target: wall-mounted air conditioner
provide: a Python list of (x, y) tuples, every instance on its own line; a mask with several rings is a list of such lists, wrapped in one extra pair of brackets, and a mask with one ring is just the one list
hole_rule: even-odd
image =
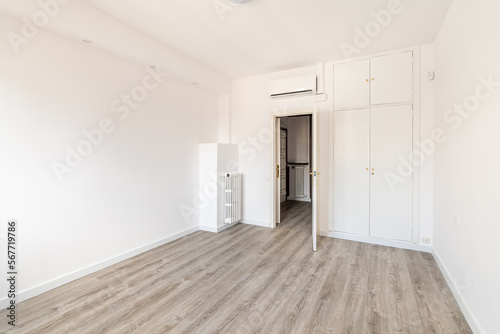
[(301, 76), (277, 80), (271, 81), (269, 84), (269, 93), (272, 98), (288, 97), (300, 95), (315, 94), (316, 92), (317, 81), (315, 75), (307, 75), (305, 76)]

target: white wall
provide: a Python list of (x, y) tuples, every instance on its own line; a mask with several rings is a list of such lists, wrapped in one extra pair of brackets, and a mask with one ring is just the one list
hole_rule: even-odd
[[(20, 281), (18, 289), (25, 297), (41, 292), (59, 278), (78, 276), (84, 269), (171, 236), (198, 228), (198, 215), (181, 215), (180, 204), (192, 205), (198, 186), (198, 143), (217, 140), (218, 97), (202, 92), (193, 86), (167, 78), (124, 120), (110, 110), (112, 102), (122, 94), (129, 94), (132, 88), (142, 83), (147, 73), (145, 69), (85, 46), (43, 31), (16, 56), (5, 37), (0, 40), (0, 171), (1, 192), (0, 233), (4, 233), (8, 219), (17, 219), (19, 223), (19, 263)], [(115, 128), (72, 173), (64, 175), (63, 182), (59, 182), (51, 166), (54, 160), (64, 163), (67, 145), (75, 148), (84, 138), (82, 130), (94, 129), (104, 117), (111, 119)], [(20, 22), (1, 16), (0, 31), (2, 36), (19, 29)]]
[(230, 98), (229, 94), (219, 95), (218, 116), (218, 143), (230, 143)]
[(309, 128), (309, 117), (293, 117), (289, 118), (288, 133), (288, 162), (297, 163), (308, 163), (310, 154), (309, 149), (310, 139)]
[[(500, 291), (498, 284), (500, 273), (500, 226), (498, 216), (498, 209), (500, 201), (500, 175), (498, 171), (500, 164), (499, 144), (500, 138), (500, 48), (498, 41), (500, 2), (493, 0), (473, 1), (455, 0), (436, 40), (435, 126), (444, 130), (447, 136), (447, 141), (439, 145), (434, 158), (435, 191), (434, 216), (434, 250), (444, 268), (471, 325), (476, 333), (498, 333), (500, 322), (498, 315), (500, 308)], [(469, 112), (464, 109), (466, 118), (446, 111), (456, 105), (477, 101), (476, 94), (482, 98), (478, 107)], [(490, 78), (497, 83), (490, 87), (492, 95), (478, 77)], [(460, 219), (455, 225), (453, 217), (456, 213)], [(449, 121), (444, 120), (445, 115)]]
[[(420, 141), (422, 142), (431, 138), (434, 127), (434, 80), (429, 80), (428, 73), (434, 71), (434, 43), (420, 46)], [(419, 233), (420, 241), (422, 241), (422, 237), (429, 237), (432, 245), (433, 241), (433, 183), (434, 177), (433, 173), (434, 167), (432, 154), (427, 155), (423, 154), (425, 158), (420, 167), (420, 200), (420, 229)]]

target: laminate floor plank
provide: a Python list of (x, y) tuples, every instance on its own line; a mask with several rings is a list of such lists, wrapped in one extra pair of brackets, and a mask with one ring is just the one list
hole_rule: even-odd
[(225, 295), (218, 298), (218, 302), (203, 313), (194, 320), (191, 326), (181, 333), (192, 333), (196, 332), (205, 333), (211, 333), (217, 329), (212, 327), (221, 321), (221, 318), (215, 317), (214, 321), (208, 322), (205, 320), (225, 305), (230, 305), (231, 313), (225, 317), (233, 317), (238, 301), (248, 299), (252, 300), (263, 293), (274, 284), (278, 277), (286, 268), (290, 263), (299, 249), (303, 247), (304, 242), (308, 237), (299, 232), (300, 239), (295, 239), (296, 242), (287, 247), (283, 247), (290, 242), (287, 240), (277, 240), (276, 245), (276, 249), (270, 248), (268, 252), (258, 262), (252, 271), (251, 271), (231, 289)]
[[(87, 328), (96, 332), (105, 332), (112, 329), (117, 330), (127, 326), (130, 322), (139, 323), (145, 319), (140, 317), (146, 313), (145, 317), (154, 313), (159, 304), (171, 302), (173, 300), (184, 291), (195, 286), (200, 282), (208, 280), (215, 272), (207, 262), (218, 260), (222, 262), (225, 257), (235, 256), (228, 250), (237, 246), (241, 241), (242, 237), (238, 237), (227, 240), (229, 248), (222, 248), (212, 243), (210, 247), (195, 253), (191, 261), (183, 261), (179, 257), (158, 267), (150, 274), (155, 277), (131, 277), (125, 281), (126, 287), (142, 292), (136, 295), (124, 294), (122, 298), (114, 302), (118, 305), (129, 305), (133, 303), (134, 307), (125, 309), (120, 313), (114, 312), (112, 317), (108, 316), (108, 312), (100, 312), (99, 316), (90, 320)], [(257, 235), (258, 231), (252, 231), (247, 235), (250, 237)], [(110, 304), (100, 306), (105, 310), (113, 305)], [(208, 251), (206, 258), (199, 258)]]
[[(279, 267), (271, 274), (267, 275), (268, 279), (264, 281), (257, 289), (249, 289), (250, 295), (241, 296), (244, 301), (232, 311), (232, 318), (225, 319), (213, 332), (230, 333), (240, 332), (243, 333), (252, 333), (255, 329), (254, 323), (260, 318), (267, 319), (270, 315), (265, 313), (272, 311), (269, 305), (272, 302), (279, 302), (282, 298), (287, 289), (300, 272), (302, 271), (303, 267), (310, 257), (310, 250), (301, 246), (296, 249), (293, 255), (288, 257), (280, 263)], [(309, 238), (298, 239), (297, 244), (304, 244), (309, 241)], [(284, 258), (288, 254), (282, 254)], [(275, 261), (270, 261), (267, 263), (272, 263)], [(247, 315), (251, 315), (250, 320)]]
[(239, 224), (218, 234), (199, 231), (119, 263), (18, 304), (17, 325), (14, 329), (6, 324), (6, 310), (0, 311), (0, 333), (66, 334), (71, 333), (169, 333), (202, 334), (215, 333), (246, 334), (373, 333), (472, 333), (432, 255), (418, 252), (318, 236), (318, 251), (312, 253), (311, 222), (311, 203), (287, 201), (282, 204), (282, 222), (274, 229)]

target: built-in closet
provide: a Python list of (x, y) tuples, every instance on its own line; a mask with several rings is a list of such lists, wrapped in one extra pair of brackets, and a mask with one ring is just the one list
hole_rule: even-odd
[(334, 99), (332, 152), (333, 158), (333, 210), (330, 226), (333, 231), (367, 236), (406, 241), (412, 241), (413, 175), (405, 176), (404, 181), (398, 182), (397, 186), (390, 182), (398, 172), (398, 166), (402, 158), (410, 160), (414, 139), (414, 104), (413, 51), (409, 51), (374, 57), (357, 61), (334, 64), (333, 95)]

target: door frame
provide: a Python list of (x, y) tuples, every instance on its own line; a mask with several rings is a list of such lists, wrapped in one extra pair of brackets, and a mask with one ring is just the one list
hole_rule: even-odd
[[(285, 131), (286, 142), (285, 153), (286, 157), (285, 158), (285, 166), (286, 172), (285, 187), (286, 191), (285, 200), (286, 201), (289, 195), (289, 174), (287, 165), (288, 163), (288, 129), (286, 128), (280, 127), (280, 137), (281, 135), (281, 131)], [(282, 168), (280, 166), (280, 174), (281, 172)], [(281, 199), (280, 197), (280, 201), (281, 203)]]
[[(272, 181), (270, 182), (271, 188), (271, 208), (270, 227), (275, 229), (280, 218), (280, 193), (278, 190), (278, 178), (275, 177), (276, 171), (276, 165), (279, 164), (278, 157), (278, 149), (280, 137), (280, 117), (297, 116), (311, 116), (311, 135), (312, 139), (310, 143), (311, 147), (311, 153), (312, 157), (311, 162), (311, 168), (313, 172), (317, 170), (318, 166), (317, 133), (317, 127), (318, 107), (313, 107), (311, 108), (282, 111), (272, 111), (270, 123), (273, 135), (271, 154), (270, 174)], [(317, 231), (317, 213), (316, 213), (318, 201), (318, 193), (316, 185), (316, 177), (313, 175), (311, 182), (313, 190), (311, 194), (312, 210), (312, 226), (313, 250), (316, 251)]]

